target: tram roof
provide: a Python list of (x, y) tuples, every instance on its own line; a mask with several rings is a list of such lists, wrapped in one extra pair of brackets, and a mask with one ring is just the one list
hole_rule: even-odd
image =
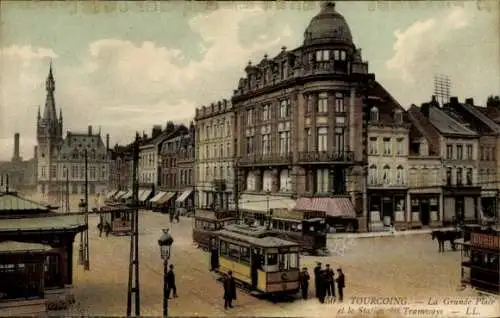
[(267, 248), (294, 247), (300, 245), (295, 242), (285, 240), (277, 237), (271, 236), (259, 237), (251, 236), (240, 233), (235, 232), (224, 229), (225, 230), (220, 230), (215, 233), (225, 237), (239, 241), (249, 243), (256, 246)]
[(195, 218), (198, 219), (204, 219), (217, 220), (221, 220), (234, 219), (235, 217), (230, 216), (222, 218), (218, 218), (216, 212), (212, 211), (201, 210), (197, 210), (195, 214)]

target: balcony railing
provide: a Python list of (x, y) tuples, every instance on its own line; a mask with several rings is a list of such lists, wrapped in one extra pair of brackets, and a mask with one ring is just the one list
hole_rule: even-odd
[(347, 62), (339, 61), (325, 61), (323, 62), (317, 62), (309, 64), (304, 67), (304, 75), (331, 74), (347, 74), (348, 70), (348, 66)]
[(308, 163), (341, 163), (350, 164), (354, 163), (354, 151), (339, 151), (333, 150), (331, 151), (321, 151), (303, 152), (299, 153), (299, 162)]
[(252, 154), (246, 155), (241, 158), (239, 162), (240, 165), (247, 165), (280, 164), (288, 164), (292, 162), (292, 157), (293, 157), (291, 152), (287, 153), (283, 153), (263, 154)]

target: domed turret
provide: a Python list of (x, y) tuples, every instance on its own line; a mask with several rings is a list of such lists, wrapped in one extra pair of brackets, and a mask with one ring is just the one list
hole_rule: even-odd
[(327, 43), (339, 43), (352, 45), (352, 37), (350, 29), (344, 17), (335, 10), (335, 2), (327, 2), (322, 5), (322, 9), (311, 21), (304, 34), (304, 45)]

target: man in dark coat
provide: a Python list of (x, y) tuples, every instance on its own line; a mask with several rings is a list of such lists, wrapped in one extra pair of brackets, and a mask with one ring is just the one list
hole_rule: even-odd
[(341, 268), (338, 268), (337, 270), (338, 274), (338, 278), (336, 279), (337, 283), (339, 297), (339, 301), (342, 302), (343, 300), (343, 290), (345, 287), (345, 277), (343, 272)]
[(334, 271), (331, 269), (329, 264), (326, 264), (326, 268), (325, 272), (326, 278), (326, 295), (335, 297), (335, 288), (334, 275)]
[(230, 308), (234, 307), (232, 305), (232, 301), (237, 299), (236, 298), (236, 284), (234, 279), (232, 275), (232, 271), (230, 270), (229, 270), (226, 278), (225, 278), (223, 283), (224, 287), (224, 308), (227, 309), (228, 307)]
[(167, 274), (167, 296), (170, 300), (170, 294), (172, 290), (173, 292), (173, 297), (176, 298), (178, 297), (176, 288), (175, 279), (175, 275), (173, 271), (174, 267), (172, 263), (169, 267), (170, 268)]
[(304, 267), (301, 272), (299, 278), (301, 291), (302, 293), (302, 297), (303, 299), (307, 299), (308, 297), (308, 293), (309, 281), (310, 277), (308, 271), (306, 267)]
[(314, 269), (314, 273), (315, 289), (315, 293), (316, 297), (319, 297), (320, 276), (321, 272), (321, 263), (319, 262), (317, 262), (317, 266)]
[(318, 294), (317, 296), (320, 302), (320, 303), (324, 303), (326, 295), (327, 282), (326, 281), (326, 270), (321, 270), (319, 275), (318, 286)]

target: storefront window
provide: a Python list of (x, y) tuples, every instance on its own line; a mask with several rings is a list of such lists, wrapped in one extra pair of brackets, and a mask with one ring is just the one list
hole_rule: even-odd
[(439, 219), (439, 202), (438, 198), (431, 198), (429, 201), (430, 210), (431, 214), (431, 219), (433, 218), (432, 214), (436, 215), (435, 216), (435, 221), (438, 221)]
[(412, 213), (416, 212), (420, 212), (420, 200), (418, 199), (412, 199), (411, 202), (411, 211)]

